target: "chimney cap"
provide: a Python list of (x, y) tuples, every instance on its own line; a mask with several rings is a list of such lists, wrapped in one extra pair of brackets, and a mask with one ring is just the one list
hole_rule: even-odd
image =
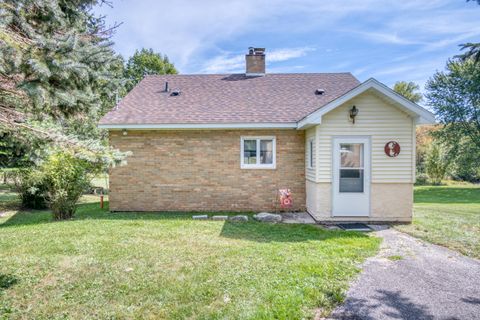
[(264, 55), (265, 53), (265, 48), (249, 47), (249, 55)]

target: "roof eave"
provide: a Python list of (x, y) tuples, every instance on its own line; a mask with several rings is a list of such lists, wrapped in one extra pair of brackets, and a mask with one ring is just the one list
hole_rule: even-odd
[(297, 129), (297, 122), (287, 122), (285, 123), (177, 123), (155, 124), (99, 124), (98, 127), (102, 129), (115, 130), (121, 130), (125, 129), (132, 130), (174, 130), (215, 129)]
[(300, 120), (298, 123), (298, 129), (305, 129), (311, 126), (316, 125), (321, 123), (321, 119), (323, 115), (342, 105), (357, 96), (371, 89), (375, 90), (395, 102), (415, 118), (417, 124), (435, 124), (435, 115), (429, 111), (405, 98), (372, 77), (370, 79), (360, 84), (348, 92), (334, 100)]

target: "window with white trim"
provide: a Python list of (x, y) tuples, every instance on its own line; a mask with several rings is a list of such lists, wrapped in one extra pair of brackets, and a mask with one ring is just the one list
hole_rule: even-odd
[(263, 136), (259, 137), (241, 137), (241, 169), (275, 169), (276, 165), (276, 141), (275, 137), (268, 137)]
[(313, 168), (314, 164), (314, 157), (313, 159), (314, 153), (314, 139), (312, 138), (308, 140), (308, 168)]

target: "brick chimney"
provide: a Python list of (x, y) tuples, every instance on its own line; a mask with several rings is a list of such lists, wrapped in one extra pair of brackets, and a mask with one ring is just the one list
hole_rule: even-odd
[(265, 48), (256, 48), (250, 47), (247, 55), (246, 53), (246, 76), (261, 76), (265, 75)]

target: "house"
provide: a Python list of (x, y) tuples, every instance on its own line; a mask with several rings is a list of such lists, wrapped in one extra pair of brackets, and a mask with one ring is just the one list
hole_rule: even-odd
[(428, 111), (397, 94), (374, 78), (361, 83), (351, 73), (310, 73), (270, 74), (265, 72), (265, 50), (260, 48), (251, 48), (246, 57), (246, 74), (172, 75), (147, 76), (111, 111), (100, 122), (100, 127), (109, 130), (110, 145), (123, 151), (132, 151), (127, 165), (113, 168), (110, 173), (110, 211), (271, 211), (278, 208), (278, 190), (284, 188), (292, 190), (293, 210), (306, 210), (318, 221), (386, 221), (409, 222), (412, 218), (413, 184), (415, 180), (415, 128), (417, 124), (434, 123), (434, 116)]

